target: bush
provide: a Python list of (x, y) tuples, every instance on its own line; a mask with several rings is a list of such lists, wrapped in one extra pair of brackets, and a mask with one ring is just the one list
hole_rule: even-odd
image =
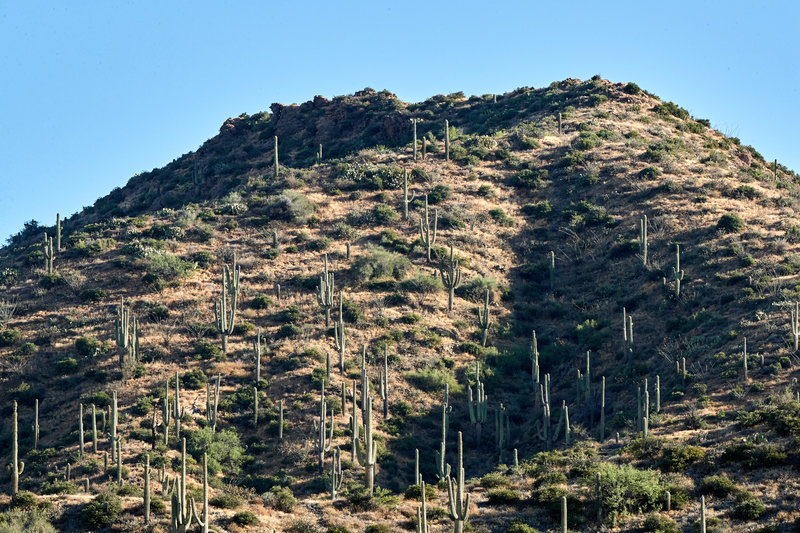
[(94, 355), (99, 350), (100, 344), (96, 338), (88, 336), (82, 336), (75, 340), (74, 344), (76, 352), (83, 357), (88, 357)]
[(653, 513), (646, 518), (643, 524), (643, 529), (645, 533), (679, 533), (680, 530), (676, 522), (671, 518), (667, 516)]
[(102, 289), (89, 288), (82, 291), (80, 296), (83, 301), (88, 302), (97, 302), (106, 297), (107, 295), (106, 291)]
[(184, 389), (193, 390), (201, 389), (207, 382), (207, 377), (201, 368), (184, 373), (181, 377), (181, 384)]
[(305, 195), (296, 191), (286, 190), (279, 195), (271, 199), (268, 208), (270, 217), (279, 220), (284, 220), (292, 222), (301, 222), (314, 213), (315, 207)]
[(272, 305), (273, 301), (271, 297), (263, 293), (257, 293), (253, 298), (250, 306), (254, 309), (266, 309)]
[(486, 289), (490, 290), (490, 303), (492, 299), (491, 295), (497, 286), (496, 279), (489, 277), (477, 276), (466, 281), (455, 290), (456, 295), (469, 301), (476, 303), (483, 303)]
[(704, 477), (701, 481), (700, 490), (701, 494), (708, 495), (712, 495), (720, 497), (725, 497), (736, 492), (736, 487), (733, 481), (725, 475), (713, 475)]
[(499, 473), (493, 472), (495, 473), (490, 473), (483, 476), (480, 481), (481, 486), (488, 489), (503, 487), (510, 485), (510, 480), (506, 477)]
[(19, 330), (14, 328), (10, 328), (0, 333), (0, 347), (7, 347), (12, 346), (18, 342), (21, 338), (21, 334)]
[(652, 470), (638, 470), (629, 464), (619, 465), (604, 463), (598, 470), (600, 474), (600, 497), (604, 511), (615, 523), (618, 518), (634, 513), (657, 510), (662, 508), (664, 489), (661, 485), (658, 473)]
[(197, 356), (204, 360), (213, 359), (219, 359), (223, 356), (221, 348), (207, 340), (197, 340), (194, 345), (194, 349)]
[(70, 375), (74, 373), (78, 370), (78, 364), (77, 360), (71, 357), (65, 357), (58, 360), (54, 365), (56, 374), (61, 375)]
[(389, 224), (399, 219), (399, 215), (395, 209), (388, 205), (384, 203), (380, 203), (375, 206), (373, 213), (375, 220), (378, 224)]
[(383, 524), (373, 524), (365, 527), (364, 533), (390, 533), (392, 530), (387, 525)]
[(489, 490), (488, 495), (488, 500), (489, 504), (508, 505), (518, 503), (521, 497), (518, 491), (508, 488), (500, 488)]
[(84, 508), (81, 514), (83, 523), (87, 526), (93, 529), (102, 529), (111, 525), (119, 516), (122, 510), (121, 500), (117, 495), (105, 493), (97, 496), (88, 504)]
[(356, 279), (362, 283), (374, 279), (386, 277), (392, 277), (399, 280), (404, 278), (411, 268), (411, 262), (406, 258), (395, 253), (390, 252), (381, 247), (368, 245), (366, 254), (359, 256), (354, 263), (351, 271)]
[(538, 533), (538, 531), (533, 527), (520, 521), (515, 521), (506, 529), (506, 533)]
[(536, 218), (544, 218), (548, 216), (553, 210), (551, 204), (546, 200), (531, 204), (526, 204), (523, 208), (523, 213), (529, 216)]
[(432, 205), (438, 204), (450, 198), (452, 194), (452, 190), (450, 186), (442, 184), (433, 187), (428, 194), (428, 203)]
[(686, 470), (689, 466), (695, 462), (705, 458), (706, 453), (703, 449), (696, 446), (682, 444), (678, 444), (665, 449), (663, 458), (660, 463), (660, 467), (666, 470), (677, 472)]
[(755, 520), (766, 514), (766, 509), (763, 503), (755, 497), (750, 497), (741, 502), (734, 508), (733, 515), (736, 518), (743, 520)]
[[(421, 500), (422, 490), (420, 485), (410, 485), (405, 492), (405, 498), (410, 499)], [(434, 487), (429, 484), (425, 484), (425, 492), (426, 500), (431, 501), (436, 497), (436, 491)]]
[(462, 387), (449, 372), (435, 369), (424, 369), (419, 371), (410, 371), (405, 374), (406, 379), (412, 382), (420, 389), (426, 392), (443, 392), (447, 383), (449, 386), (449, 390), (451, 394), (457, 394), (462, 391)]
[(236, 524), (240, 526), (247, 526), (254, 525), (259, 523), (258, 517), (250, 511), (244, 510), (246, 511), (241, 511), (234, 514), (231, 520)]
[(717, 224), (717, 229), (726, 233), (732, 233), (741, 231), (744, 227), (744, 221), (737, 213), (729, 213), (721, 216)]
[(38, 503), (38, 499), (33, 493), (22, 490), (12, 497), (10, 505), (13, 508), (17, 509), (30, 510), (35, 508)]

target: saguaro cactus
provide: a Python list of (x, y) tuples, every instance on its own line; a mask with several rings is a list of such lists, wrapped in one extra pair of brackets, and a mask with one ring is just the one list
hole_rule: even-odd
[(706, 533), (706, 512), (705, 497), (701, 495), (701, 505), (700, 516), (701, 514), (700, 523), (700, 533)]
[(317, 453), (320, 472), (324, 472), (324, 461), (325, 453), (331, 450), (333, 438), (334, 424), (333, 416), (331, 416), (329, 435), (326, 438), (327, 412), (327, 405), (325, 401), (324, 390), (324, 383), (321, 387), (320, 406), (320, 417), (319, 424), (315, 423), (315, 437), (314, 446)]
[(52, 236), (48, 238), (47, 233), (44, 233), (43, 251), (45, 259), (46, 266), (46, 270), (48, 274), (54, 274), (53, 260), (54, 256), (53, 249), (53, 241)]
[(677, 300), (680, 296), (681, 282), (684, 277), (684, 271), (680, 269), (680, 248), (679, 244), (676, 244), (676, 266), (672, 268), (672, 276), (675, 282), (675, 296)]
[(469, 519), (469, 514), (470, 494), (464, 494), (465, 484), (465, 477), (463, 465), (463, 452), (462, 435), (460, 431), (458, 434), (458, 465), (456, 470), (457, 480), (454, 480), (448, 477), (448, 487), (449, 507), (451, 519), (454, 521), (454, 533), (462, 533), (464, 523)]
[(57, 213), (56, 218), (56, 251), (61, 252), (61, 222), (60, 213)]
[(419, 484), (421, 488), (421, 496), (422, 500), (420, 505), (417, 510), (417, 514), (416, 533), (430, 533), (430, 529), (427, 520), (427, 508), (425, 490), (425, 482), (420, 480)]
[(640, 227), (639, 246), (643, 264), (646, 266), (647, 262), (648, 242), (647, 233), (647, 229), (648, 224), (647, 215), (643, 215), (642, 219), (640, 221)]
[(550, 290), (552, 293), (555, 289), (555, 259), (554, 252), (550, 250), (549, 280), (550, 284)]
[[(414, 193), (409, 196), (408, 183), (408, 173), (406, 168), (404, 168), (403, 173), (404, 173), (403, 177), (404, 181), (403, 190), (403, 221), (408, 221), (408, 209), (409, 203), (413, 202), (416, 197)], [(416, 147), (415, 149), (415, 161), (416, 159)]]
[(24, 461), (20, 461), (18, 455), (18, 409), (17, 402), (14, 400), (13, 405), (12, 432), (12, 463), (8, 466), (12, 476), (12, 484), (11, 495), (13, 496), (17, 494), (19, 489), (19, 477), (24, 471), (25, 466)]
[(150, 479), (150, 455), (145, 453), (144, 481), (144, 493), (143, 497), (144, 499), (143, 503), (145, 524), (150, 524), (150, 506), (151, 502)]
[(232, 334), (234, 330), (234, 325), (240, 285), (240, 270), (236, 262), (236, 257), (234, 253), (233, 260), (233, 269), (229, 268), (227, 264), (224, 266), (222, 278), (222, 298), (216, 301), (214, 308), (216, 326), (222, 335), (223, 349), (223, 353), (227, 354), (227, 350), (228, 336)]
[(114, 332), (114, 336), (119, 354), (120, 367), (124, 368), (126, 361), (134, 362), (138, 361), (139, 347), (138, 326), (136, 318), (132, 313), (129, 306), (125, 307), (124, 296), (120, 301), (115, 319)]
[(333, 272), (329, 272), (328, 267), (328, 258), (326, 253), (324, 256), (324, 272), (320, 277), (320, 281), (317, 293), (316, 294), (316, 299), (319, 306), (325, 310), (325, 324), (326, 330), (330, 325), (330, 312), (334, 304), (335, 285)]
[(568, 527), (567, 500), (566, 496), (562, 496), (561, 501), (561, 533), (568, 533)]
[(189, 505), (193, 520), (200, 526), (202, 533), (208, 533), (209, 529), (209, 515), (208, 492), (208, 479), (207, 456), (207, 452), (203, 452), (203, 505), (202, 520), (196, 510), (194, 499), (192, 497)]
[(605, 375), (601, 379), (601, 393), (600, 412), (599, 435), (599, 441), (603, 443), (605, 436)]
[(440, 265), (441, 279), (443, 284), (448, 290), (448, 310), (453, 311), (454, 291), (461, 283), (461, 268), (458, 262), (454, 258), (454, 253), (453, 246), (451, 243), (449, 261)]
[(343, 298), (341, 290), (339, 292), (339, 312), (338, 321), (334, 326), (335, 345), (339, 353), (339, 362), (340, 372), (344, 374), (344, 358), (346, 346), (346, 332), (343, 317)]
[(538, 343), (535, 330), (532, 331), (531, 350), (531, 374), (534, 390), (534, 395), (538, 392), (540, 377)]
[(472, 388), (468, 386), (468, 406), (470, 421), (475, 428), (476, 434), (476, 445), (480, 445), (482, 425), (486, 423), (488, 416), (488, 404), (484, 389), (484, 385), (480, 380), (480, 363), (476, 360), (476, 385), (474, 398)]
[[(81, 459), (83, 458), (84, 450), (84, 426), (83, 424), (84, 420), (83, 405), (81, 402), (79, 405), (79, 448), (78, 452)], [(35, 434), (35, 442), (39, 441), (38, 440), (38, 400), (36, 400), (36, 411)]]
[(341, 461), (341, 453), (338, 447), (333, 451), (330, 478), (326, 482), (327, 487), (331, 495), (331, 500), (335, 500), (337, 491), (340, 489), (343, 481)]
[(489, 303), (489, 290), (486, 288), (483, 308), (478, 308), (478, 325), (482, 332), (482, 346), (485, 347), (487, 340), (489, 327), (490, 327), (492, 323), (490, 318)]
[(261, 338), (261, 330), (260, 326), (257, 330), (257, 335), (255, 339), (253, 339), (253, 350), (255, 362), (255, 376), (256, 382), (260, 382), (261, 366), (262, 345)]
[(413, 125), (413, 161), (417, 162), (417, 125), (418, 119), (414, 117), (411, 121)]
[(439, 451), (435, 451), (436, 464), (437, 468), (437, 474), (440, 479), (445, 479), (449, 477), (451, 470), (450, 464), (446, 464), (446, 438), (448, 423), (448, 406), (446, 402), (442, 407), (442, 433)]
[[(38, 444), (40, 431), (39, 420), (39, 401), (37, 398), (35, 401), (34, 421), (33, 425), (34, 439), (34, 450), (38, 450)], [(81, 403), (81, 434), (82, 432), (82, 407)], [(83, 446), (81, 446), (80, 455), (82, 458), (83, 454)], [(81, 444), (83, 443), (83, 439), (81, 437)]]
[(371, 497), (374, 493), (374, 481), (377, 453), (377, 443), (373, 440), (372, 419), (372, 398), (368, 398), (365, 421), (365, 435), (363, 449), (359, 439), (356, 447), (358, 462), (364, 467), (365, 471), (366, 484)]
[(445, 157), (447, 161), (449, 161), (450, 143), (450, 135), (449, 131), (450, 129), (448, 120), (445, 120)]
[(747, 340), (745, 336), (743, 346), (743, 359), (742, 357), (743, 365), (743, 377), (745, 384), (748, 380), (748, 364), (747, 357), (748, 359), (747, 350)]
[(793, 335), (794, 341), (794, 351), (796, 352), (800, 347), (800, 302), (795, 302), (792, 310), (791, 311), (791, 331)]
[(423, 218), (420, 218), (419, 226), (420, 234), (420, 239), (423, 245), (425, 245), (427, 250), (427, 261), (431, 262), (431, 249), (435, 244), (437, 235), (438, 215), (438, 209), (434, 209), (434, 219), (432, 227), (429, 218), (428, 196), (426, 194), (425, 196), (424, 224), (423, 222)]
[(93, 453), (97, 453), (98, 451), (97, 423), (96, 408), (95, 404), (92, 404), (92, 435)]

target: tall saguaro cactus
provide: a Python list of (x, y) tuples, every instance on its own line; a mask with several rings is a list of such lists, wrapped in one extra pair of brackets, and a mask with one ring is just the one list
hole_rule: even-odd
[(460, 431), (458, 434), (458, 465), (456, 469), (457, 481), (448, 477), (448, 486), (449, 508), (451, 518), (454, 522), (454, 533), (462, 533), (464, 524), (469, 519), (469, 514), (470, 494), (464, 494), (465, 484), (465, 477), (463, 465), (463, 452), (462, 435)]
[(531, 375), (535, 395), (537, 392), (539, 387), (540, 375), (539, 358), (538, 343), (535, 330), (532, 331), (531, 350)]
[(136, 318), (132, 313), (129, 306), (125, 307), (124, 296), (120, 301), (115, 319), (114, 330), (114, 337), (118, 349), (120, 365), (121, 368), (125, 366), (126, 361), (134, 362), (138, 360), (139, 348), (138, 326)]
[(19, 477), (24, 471), (25, 466), (24, 461), (20, 461), (18, 456), (19, 452), (18, 447), (18, 406), (16, 400), (13, 403), (12, 434), (12, 463), (8, 466), (12, 476), (12, 484), (11, 495), (13, 496), (17, 494), (19, 489)]
[(337, 492), (341, 487), (343, 481), (341, 461), (341, 453), (339, 448), (337, 446), (332, 455), (332, 461), (330, 474), (330, 478), (326, 482), (326, 483), (331, 495), (331, 500), (335, 500)]
[(482, 426), (487, 422), (488, 414), (488, 404), (484, 389), (484, 385), (480, 380), (480, 372), (479, 368), (480, 363), (476, 360), (476, 391), (474, 397), (472, 387), (468, 387), (468, 406), (470, 421), (475, 427), (476, 433), (476, 445), (480, 445)]
[(420, 218), (419, 226), (420, 234), (420, 240), (427, 250), (427, 261), (431, 262), (431, 249), (435, 244), (437, 235), (438, 215), (438, 209), (434, 209), (434, 219), (432, 227), (429, 218), (428, 195), (425, 195), (424, 224), (423, 222), (423, 218)]
[[(408, 221), (408, 209), (409, 203), (413, 202), (416, 197), (413, 192), (409, 196), (408, 183), (408, 172), (406, 168), (403, 169), (403, 177), (404, 181), (403, 190), (403, 221)], [(415, 149), (415, 161), (416, 159), (416, 147)]]
[(324, 256), (324, 271), (320, 278), (319, 288), (316, 294), (316, 299), (319, 306), (325, 310), (325, 324), (326, 330), (330, 325), (330, 313), (334, 303), (335, 285), (333, 272), (329, 272), (328, 267), (328, 257), (326, 253)]
[(461, 268), (458, 262), (454, 258), (453, 246), (451, 243), (449, 261), (440, 266), (441, 277), (443, 285), (448, 289), (448, 310), (453, 311), (454, 291), (461, 283)]
[(228, 336), (232, 334), (234, 330), (234, 325), (240, 285), (240, 269), (236, 262), (236, 257), (234, 253), (233, 260), (233, 268), (229, 268), (228, 264), (224, 265), (222, 280), (222, 298), (216, 301), (214, 308), (216, 326), (222, 335), (223, 349), (223, 353), (227, 355), (227, 348)]
[(430, 529), (427, 520), (427, 507), (425, 491), (425, 481), (420, 481), (419, 484), (421, 488), (421, 504), (417, 510), (417, 514), (416, 533), (430, 533)]
[(800, 347), (800, 302), (795, 302), (792, 310), (791, 311), (791, 331), (793, 335), (794, 341), (794, 351), (796, 352)]
[(411, 121), (413, 125), (413, 161), (417, 162), (417, 143), (418, 145), (417, 138), (417, 127), (418, 119), (414, 117)]
[(52, 237), (48, 237), (46, 232), (44, 234), (43, 251), (45, 259), (46, 267), (47, 274), (54, 274), (53, 260), (54, 256), (53, 247), (53, 241)]
[(315, 423), (315, 437), (314, 446), (317, 453), (320, 472), (324, 472), (324, 461), (325, 453), (330, 451), (332, 446), (334, 427), (334, 423), (333, 414), (331, 417), (329, 434), (326, 438), (327, 414), (327, 406), (324, 393), (324, 383), (321, 387), (320, 406), (320, 415), (319, 424)]
[[(40, 432), (39, 419), (39, 399), (36, 399), (35, 402), (34, 421), (33, 425), (34, 441), (34, 450), (38, 450), (38, 445)], [(83, 407), (81, 403), (81, 431), (82, 429), (82, 407)], [(81, 446), (80, 454), (81, 458), (83, 454), (83, 446)], [(81, 437), (81, 443), (84, 441)]]
[(482, 346), (485, 347), (487, 340), (489, 327), (490, 327), (492, 323), (490, 318), (489, 303), (489, 290), (486, 288), (483, 308), (478, 308), (478, 325), (482, 332)]
[(57, 213), (56, 218), (56, 245), (55, 249), (57, 252), (61, 252), (61, 222), (60, 213)]
[(340, 372), (344, 374), (344, 358), (346, 347), (346, 333), (343, 315), (343, 297), (341, 289), (339, 292), (339, 314), (337, 323), (334, 324), (334, 335), (335, 345), (339, 353), (339, 360)]
[(364, 431), (365, 435), (363, 449), (360, 440), (357, 442), (356, 453), (359, 463), (364, 467), (365, 471), (366, 484), (371, 497), (374, 493), (374, 481), (377, 453), (377, 443), (373, 440), (372, 417), (372, 398), (369, 397), (366, 405)]
[(207, 456), (207, 452), (203, 452), (203, 503), (202, 520), (197, 512), (193, 498), (191, 498), (189, 507), (194, 521), (200, 526), (202, 533), (208, 533), (209, 529), (209, 513), (208, 490), (208, 479)]
[(640, 230), (639, 243), (640, 253), (642, 257), (642, 262), (645, 267), (647, 263), (648, 243), (648, 237), (647, 233), (648, 227), (648, 222), (647, 215), (643, 215), (642, 219), (640, 221)]
[(675, 296), (677, 300), (680, 296), (681, 282), (684, 277), (684, 271), (680, 269), (680, 248), (679, 244), (676, 244), (676, 266), (672, 268), (672, 276), (675, 282)]

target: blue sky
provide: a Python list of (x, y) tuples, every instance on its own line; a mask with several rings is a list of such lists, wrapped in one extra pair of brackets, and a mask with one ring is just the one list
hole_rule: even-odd
[(299, 103), (319, 94), (327, 97), (352, 93), (365, 87), (390, 90), (407, 102), (461, 90), (468, 95), (506, 92), (520, 86), (540, 87), (568, 77), (586, 79), (596, 74), (616, 82), (633, 81), (666, 100), (672, 100), (720, 130), (756, 147), (768, 160), (775, 159), (795, 170), (800, 170), (797, 127), (800, 122), (800, 56), (795, 40), (800, 29), (800, 9), (795, 2), (709, 1), (648, 3), (644, 2), (446, 2), (406, 0), (402, 2), (254, 2), (236, 1), (114, 2), (0, 1), (0, 243), (30, 218), (52, 225), (57, 211), (70, 215), (126, 181), (135, 173), (160, 167), (212, 137), (227, 117), (267, 110), (272, 102)]

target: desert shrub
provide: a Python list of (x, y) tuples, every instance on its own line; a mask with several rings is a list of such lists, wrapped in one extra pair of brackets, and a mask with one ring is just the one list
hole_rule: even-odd
[(74, 344), (76, 352), (81, 356), (86, 357), (94, 355), (101, 345), (96, 338), (89, 336), (82, 336), (75, 340)]
[(389, 533), (392, 531), (388, 525), (382, 524), (371, 524), (365, 528), (364, 533)]
[(193, 390), (201, 389), (207, 382), (207, 377), (201, 368), (194, 370), (188, 371), (181, 376), (181, 384), (184, 389)]
[(213, 359), (219, 359), (223, 356), (221, 348), (215, 344), (207, 340), (202, 339), (194, 342), (194, 350), (197, 356), (204, 360)]
[(13, 509), (0, 514), (0, 533), (56, 533), (57, 531), (52, 525), (49, 520), (49, 511), (42, 509)]
[(553, 209), (549, 201), (545, 200), (532, 204), (526, 204), (522, 210), (525, 215), (531, 216), (535, 218), (544, 218), (548, 216), (553, 210)]
[(384, 203), (380, 203), (375, 206), (373, 210), (373, 215), (377, 224), (389, 224), (399, 219), (399, 215), (395, 209)]
[(519, 502), (521, 497), (520, 493), (518, 491), (508, 488), (489, 489), (487, 497), (489, 504), (508, 505), (514, 504)]
[(509, 183), (514, 187), (523, 188), (537, 189), (546, 183), (549, 178), (549, 172), (545, 169), (532, 170), (530, 169), (523, 169), (512, 176)]
[(706, 453), (703, 449), (696, 446), (681, 444), (665, 447), (663, 457), (659, 464), (660, 467), (666, 470), (677, 472), (686, 470), (692, 464), (705, 458)]
[[(421, 500), (422, 490), (420, 485), (410, 485), (405, 492), (405, 498), (410, 499)], [(431, 501), (436, 497), (436, 491), (434, 487), (429, 484), (425, 484), (425, 490), (426, 500)]]
[(643, 169), (639, 172), (639, 176), (644, 179), (651, 180), (656, 178), (661, 175), (661, 171), (658, 167), (652, 166), (648, 166)]
[(362, 283), (374, 279), (386, 277), (392, 277), (398, 280), (404, 278), (411, 268), (411, 263), (407, 258), (392, 252), (390, 252), (381, 247), (369, 245), (367, 248), (367, 253), (359, 256), (355, 261), (351, 270), (355, 278)]
[(447, 383), (451, 394), (456, 394), (462, 392), (462, 387), (451, 373), (442, 370), (434, 369), (424, 369), (417, 371), (410, 371), (405, 373), (406, 379), (412, 382), (420, 389), (426, 392), (443, 392)]
[(154, 250), (147, 255), (143, 260), (145, 270), (150, 274), (157, 276), (160, 279), (170, 280), (185, 277), (196, 267), (195, 263), (184, 260), (170, 253), (159, 250)]
[(302, 333), (302, 328), (294, 324), (284, 324), (276, 331), (275, 336), (276, 339), (290, 338), (298, 336)]
[(113, 494), (105, 493), (97, 496), (88, 504), (83, 509), (81, 515), (82, 520), (85, 525), (93, 529), (102, 529), (111, 525), (119, 516), (122, 511), (122, 505), (119, 496)]
[(452, 188), (448, 185), (440, 184), (435, 186), (434, 186), (428, 194), (428, 200), (429, 204), (433, 205), (438, 204), (450, 198), (452, 194)]
[(78, 369), (78, 364), (77, 360), (71, 357), (67, 356), (60, 359), (55, 363), (54, 367), (56, 374), (61, 375), (69, 375), (75, 373)]
[(7, 347), (12, 346), (18, 342), (21, 338), (21, 334), (19, 330), (14, 328), (10, 328), (0, 333), (0, 347)]
[(10, 507), (16, 509), (30, 510), (35, 508), (38, 504), (38, 498), (32, 493), (27, 491), (21, 490), (14, 495), (11, 500)]
[(437, 277), (433, 277), (423, 273), (417, 273), (415, 276), (403, 282), (401, 288), (407, 292), (420, 295), (420, 304), (422, 304), (428, 295), (444, 290), (444, 287), (441, 280)]
[(664, 489), (661, 485), (658, 473), (652, 470), (639, 470), (628, 464), (619, 465), (603, 463), (598, 470), (600, 474), (600, 497), (603, 509), (613, 521), (630, 514), (646, 512), (660, 509), (663, 501)]
[(87, 288), (81, 292), (80, 298), (85, 302), (97, 302), (101, 300), (107, 296), (106, 291), (102, 289), (92, 288)]
[(701, 481), (700, 490), (701, 494), (718, 496), (719, 497), (724, 497), (736, 492), (736, 487), (733, 481), (725, 475), (713, 475), (704, 477)]
[(488, 277), (478, 276), (469, 279), (456, 288), (455, 293), (460, 297), (475, 303), (483, 303), (485, 296), (485, 291), (488, 289), (490, 293), (490, 303), (492, 300), (492, 293), (497, 287), (497, 282), (494, 278)]
[(299, 192), (291, 190), (285, 190), (280, 194), (270, 199), (268, 206), (269, 214), (271, 218), (279, 220), (284, 220), (292, 222), (301, 222), (313, 214), (315, 210), (315, 206), (306, 196)]
[(499, 207), (491, 209), (488, 213), (491, 218), (497, 223), (502, 226), (514, 226), (514, 219), (508, 216), (506, 212), (501, 208)]
[(506, 533), (538, 533), (538, 531), (533, 527), (518, 520), (513, 521), (511, 525), (506, 529)]
[(666, 118), (673, 116), (677, 118), (685, 120), (689, 118), (689, 114), (687, 110), (684, 109), (672, 102), (662, 102), (654, 106), (652, 110), (663, 117)]
[(266, 309), (272, 305), (273, 301), (271, 297), (263, 293), (257, 293), (253, 298), (250, 306), (254, 309)]
[(665, 515), (655, 513), (648, 515), (643, 524), (643, 529), (645, 533), (679, 533), (680, 529), (675, 521), (671, 518)]
[(499, 473), (494, 472), (485, 475), (481, 478), (480, 483), (482, 487), (489, 489), (503, 487), (510, 485), (510, 480), (505, 476)]
[(99, 409), (105, 408), (111, 405), (112, 401), (111, 397), (105, 392), (101, 391), (85, 397), (84, 398), (81, 403), (89, 406), (93, 404)]
[(251, 511), (246, 510), (235, 513), (231, 519), (234, 523), (240, 526), (248, 526), (258, 524), (259, 520), (257, 516)]
[(733, 516), (741, 520), (755, 520), (766, 514), (766, 509), (763, 503), (758, 499), (752, 496), (745, 499), (736, 505), (733, 512)]
[(204, 450), (208, 452), (208, 469), (210, 473), (217, 474), (224, 469), (227, 474), (237, 474), (244, 459), (244, 449), (234, 428), (226, 428), (215, 433), (209, 427), (194, 430), (185, 429), (187, 451), (197, 461), (201, 461)]
[(732, 233), (741, 231), (744, 227), (744, 221), (737, 213), (729, 213), (721, 216), (717, 224), (718, 229), (726, 233)]

